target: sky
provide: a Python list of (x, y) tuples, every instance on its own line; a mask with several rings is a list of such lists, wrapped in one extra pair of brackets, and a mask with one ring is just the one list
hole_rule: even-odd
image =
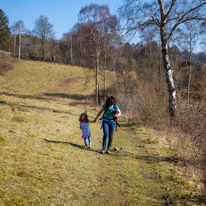
[[(64, 33), (69, 32), (72, 27), (79, 21), (77, 16), (80, 10), (85, 6), (94, 3), (101, 5), (108, 5), (111, 14), (116, 15), (118, 7), (123, 4), (124, 0), (0, 0), (0, 10), (1, 8), (9, 19), (9, 26), (12, 26), (16, 22), (20, 20), (24, 21), (25, 28), (32, 32), (34, 26), (35, 20), (41, 16), (39, 15), (48, 16), (49, 23), (53, 24), (53, 29), (55, 33), (55, 39), (61, 39)], [(139, 37), (137, 35), (132, 39), (127, 39), (131, 43), (136, 43), (140, 41)], [(200, 51), (200, 47), (198, 44), (195, 49), (195, 53)]]
[(9, 20), (9, 26), (12, 26), (16, 22), (20, 20), (24, 21), (25, 28), (32, 32), (34, 26), (35, 20), (41, 16), (39, 15), (47, 16), (50, 23), (53, 24), (53, 29), (55, 33), (55, 39), (61, 39), (64, 33), (68, 32), (78, 21), (78, 17), (77, 16), (80, 10), (85, 6), (94, 3), (101, 5), (108, 5), (111, 14), (115, 15), (117, 12), (117, 8), (122, 4), (123, 0), (0, 0), (0, 9), (2, 9)]

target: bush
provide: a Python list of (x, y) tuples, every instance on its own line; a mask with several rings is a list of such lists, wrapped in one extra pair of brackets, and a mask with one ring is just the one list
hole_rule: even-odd
[(166, 94), (165, 84), (160, 85), (150, 82), (145, 83), (141, 80), (139, 80), (134, 74), (132, 78), (130, 74), (125, 79), (119, 78), (119, 82), (117, 82), (108, 89), (111, 93), (113, 95), (117, 98), (121, 111), (127, 116), (127, 118), (139, 124), (147, 126), (152, 126), (156, 127), (161, 125), (163, 118), (167, 116), (168, 101), (167, 92)]
[(3, 75), (10, 70), (14, 69), (14, 65), (13, 64), (15, 61), (12, 57), (8, 56), (10, 55), (3, 51), (0, 51), (0, 61), (1, 59), (0, 64), (0, 75)]

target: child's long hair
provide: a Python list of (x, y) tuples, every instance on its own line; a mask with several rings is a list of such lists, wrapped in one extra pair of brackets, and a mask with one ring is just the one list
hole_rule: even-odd
[(88, 123), (89, 122), (88, 117), (89, 116), (85, 113), (82, 113), (80, 116), (79, 121), (82, 122), (82, 116), (85, 115), (85, 117), (84, 122)]

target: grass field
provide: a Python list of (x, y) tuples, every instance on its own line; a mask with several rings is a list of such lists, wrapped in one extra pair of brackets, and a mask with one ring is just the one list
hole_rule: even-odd
[[(176, 168), (170, 157), (171, 153), (166, 145), (154, 138), (155, 131), (144, 128), (137, 128), (132, 122), (127, 122), (123, 114), (119, 121), (121, 126), (114, 135), (113, 147), (110, 155), (104, 155), (100, 154), (102, 139), (101, 121), (91, 125), (92, 135), (92, 149), (85, 149), (79, 126), (78, 118), (86, 107), (91, 121), (95, 118), (98, 108), (92, 107), (90, 103), (94, 92), (94, 72), (86, 69), (61, 65), (30, 61), (21, 61), (15, 64), (15, 69), (0, 78), (0, 205), (39, 205), (43, 206), (48, 205), (58, 206), (63, 205), (106, 205), (110, 206), (117, 205), (149, 205), (198, 205), (199, 194), (195, 187), (195, 183), (191, 184), (183, 177), (177, 177), (176, 170), (182, 168)], [(118, 151), (113, 151), (114, 147), (123, 148)]]

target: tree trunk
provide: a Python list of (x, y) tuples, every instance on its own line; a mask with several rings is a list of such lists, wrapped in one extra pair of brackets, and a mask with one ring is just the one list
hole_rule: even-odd
[(69, 38), (70, 42), (69, 47), (70, 55), (70, 60), (71, 58), (70, 63), (72, 66), (73, 64), (73, 48), (72, 41), (72, 37)]
[(54, 46), (52, 50), (52, 57), (53, 55), (52, 60), (54, 63), (55, 61), (55, 55)]
[(98, 49), (96, 49), (96, 83), (95, 98), (95, 102), (98, 103), (99, 103), (100, 99), (99, 98), (99, 62), (100, 50)]
[(20, 61), (21, 49), (21, 27), (19, 30), (19, 53), (18, 58)]
[(189, 62), (189, 66), (188, 81), (188, 89), (187, 94), (188, 92), (187, 97), (187, 108), (189, 108), (190, 100), (190, 90), (191, 76), (191, 61), (192, 51), (191, 40), (192, 42), (191, 37), (191, 33), (190, 35), (190, 49)]
[(14, 58), (16, 55), (15, 56), (16, 47), (16, 33), (14, 36)]
[(161, 77), (161, 48), (160, 50), (161, 45), (159, 43), (159, 85), (160, 87)]
[(105, 51), (104, 62), (104, 98), (106, 102), (106, 49), (105, 47)]
[(176, 91), (172, 74), (173, 73), (172, 70), (169, 57), (168, 48), (168, 41), (166, 37), (166, 33), (165, 28), (164, 26), (161, 30), (161, 36), (162, 46), (162, 50), (164, 65), (165, 70), (166, 74), (166, 81), (168, 86), (169, 96), (169, 112), (171, 116), (175, 116), (176, 114)]
[(43, 36), (42, 38), (42, 50), (43, 60), (44, 62), (45, 57), (45, 53), (44, 55), (45, 51), (45, 41), (44, 43), (45, 40)]
[(73, 53), (72, 48), (72, 42), (71, 44), (70, 55), (71, 61), (71, 65), (73, 65), (73, 54), (72, 51)]

